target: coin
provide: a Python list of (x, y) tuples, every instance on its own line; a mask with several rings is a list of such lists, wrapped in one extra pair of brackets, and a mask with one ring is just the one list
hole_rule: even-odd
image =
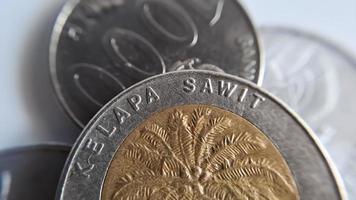
[(245, 10), (237, 0), (115, 0), (71, 0), (64, 8), (57, 21), (52, 37), (50, 61), (52, 78), (59, 98), (70, 116), (82, 127), (90, 120), (99, 109), (120, 92), (133, 84), (150, 76), (169, 71), (169, 67), (177, 63), (192, 59), (198, 59), (203, 63), (221, 67), (220, 71), (245, 78), (256, 83), (261, 83), (262, 65), (262, 55), (257, 34), (251, 21)]
[(8, 195), (10, 186), (11, 176), (9, 172), (7, 171), (3, 171), (2, 173), (1, 171), (0, 178), (0, 198), (1, 200), (5, 200), (8, 199)]
[(38, 145), (34, 146), (24, 147), (0, 152), (0, 164), (1, 184), (0, 194), (1, 200), (10, 200), (27, 199), (31, 200), (46, 199), (54, 199), (59, 179), (67, 157), (71, 148), (69, 147), (61, 145)]
[(109, 103), (89, 122), (72, 151), (61, 179), (58, 199), (160, 199), (164, 198), (181, 199), (319, 199), (327, 200), (344, 199), (343, 188), (335, 169), (314, 135), (299, 118), (277, 100), (253, 84), (237, 77), (208, 71), (179, 71), (152, 77), (126, 90)]
[(264, 87), (281, 98), (302, 116), (311, 126), (318, 135), (330, 153), (346, 182), (351, 199), (356, 199), (356, 176), (354, 176), (356, 161), (352, 158), (356, 156), (355, 151), (356, 140), (353, 122), (356, 112), (354, 88), (356, 81), (356, 59), (345, 50), (339, 47), (328, 39), (300, 30), (290, 28), (264, 27), (262, 31), (266, 49), (267, 64), (267, 68)]

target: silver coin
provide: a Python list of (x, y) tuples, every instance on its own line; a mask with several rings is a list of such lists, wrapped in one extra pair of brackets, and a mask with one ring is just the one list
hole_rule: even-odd
[(58, 199), (91, 199), (95, 200), (102, 199), (102, 191), (107, 171), (117, 151), (134, 129), (152, 115), (165, 109), (185, 105), (210, 105), (228, 111), (242, 117), (265, 134), (278, 149), (288, 164), (299, 191), (300, 199), (327, 200), (344, 199), (343, 187), (335, 170), (321, 146), (318, 145), (318, 141), (312, 132), (297, 116), (281, 103), (270, 95), (253, 84), (236, 77), (213, 72), (201, 71), (180, 71), (152, 77), (126, 90), (105, 106), (89, 123), (79, 138), (70, 156), (61, 179), (58, 195)]
[(245, 10), (237, 0), (115, 0), (72, 0), (67, 3), (59, 17), (53, 33), (50, 58), (51, 72), (55, 87), (60, 100), (71, 117), (82, 127), (90, 120), (99, 109), (120, 92), (133, 84), (150, 76), (168, 71), (168, 67), (173, 65), (177, 62), (192, 59), (198, 59), (203, 63), (221, 66), (221, 71), (242, 77), (257, 83), (261, 83), (262, 65), (262, 57), (258, 39), (253, 25)]
[(47, 199), (54, 199), (61, 173), (70, 150), (70, 146), (56, 145), (39, 145), (35, 146), (24, 147), (0, 152), (0, 175), (1, 178), (0, 200), (11, 200), (26, 199), (30, 200)]
[(356, 115), (356, 111), (354, 87), (356, 84), (356, 59), (346, 51), (339, 47), (328, 39), (303, 31), (290, 28), (264, 27), (262, 30), (266, 50), (267, 64), (267, 68), (264, 87), (282, 99), (302, 116), (310, 125), (321, 139), (324, 144), (330, 153), (346, 182), (351, 199), (356, 199), (356, 178), (355, 174), (356, 168), (355, 153), (356, 138), (353, 121)]

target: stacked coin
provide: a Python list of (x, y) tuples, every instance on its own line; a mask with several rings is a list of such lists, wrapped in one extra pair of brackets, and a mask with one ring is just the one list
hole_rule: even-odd
[[(335, 69), (328, 66), (346, 62), (353, 67), (354, 63), (335, 58), (336, 62), (323, 58), (333, 54), (320, 49), (334, 47), (321, 44), (306, 35), (305, 43), (298, 40), (303, 37), (287, 29), (261, 29), (267, 52), (266, 78), (262, 85), (264, 74), (264, 56), (256, 29), (245, 9), (237, 0), (69, 0), (61, 11), (54, 28), (49, 51), (51, 76), (56, 94), (66, 112), (83, 131), (70, 151), (65, 147), (57, 145), (32, 147), (0, 153), (0, 199), (58, 199), (62, 200), (89, 199), (98, 200), (145, 199), (214, 199), (297, 200), (301, 199), (326, 200), (347, 199), (343, 183), (333, 162), (315, 134), (302, 119), (289, 108), (287, 104), (297, 111), (313, 128), (335, 158), (352, 192), (353, 178), (349, 157), (338, 157), (345, 152), (343, 145), (347, 143), (350, 152), (354, 143), (343, 142), (349, 139), (342, 132), (337, 140), (333, 138), (333, 133), (342, 129), (334, 121), (340, 119), (340, 112), (333, 111), (331, 107), (337, 104)], [(261, 85), (283, 99), (286, 104), (260, 87)]]
[(122, 93), (103, 108), (86, 127), (72, 151), (61, 181), (59, 199), (217, 199), (343, 199), (340, 183), (334, 169), (318, 144), (310, 130), (290, 111), (277, 100), (253, 84), (225, 74), (201, 71), (180, 71), (166, 74), (147, 79)]
[(1, 200), (34, 199), (53, 199), (55, 193), (57, 189), (57, 185), (64, 165), (70, 151), (70, 147), (65, 145), (57, 144), (46, 145), (40, 145), (8, 150), (0, 153), (0, 194)]

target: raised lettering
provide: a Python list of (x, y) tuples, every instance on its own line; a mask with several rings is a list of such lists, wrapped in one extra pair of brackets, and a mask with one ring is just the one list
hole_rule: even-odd
[(183, 86), (183, 91), (187, 93), (193, 93), (196, 89), (196, 80), (193, 78), (189, 78), (183, 82), (184, 88)]
[(213, 92), (213, 89), (211, 79), (208, 78), (205, 82), (201, 91), (201, 92), (205, 93), (206, 92), (210, 94), (214, 93)]
[(232, 87), (232, 84), (230, 82), (224, 83), (226, 82), (222, 80), (220, 81), (219, 82), (219, 95), (222, 96), (229, 97), (234, 93), (237, 88), (237, 86), (235, 83)]
[(146, 92), (147, 103), (150, 104), (154, 102), (155, 101), (159, 101), (160, 98), (153, 88), (149, 87), (147, 87)]
[(126, 100), (130, 103), (130, 104), (132, 108), (136, 111), (139, 111), (140, 109), (140, 105), (142, 101), (142, 97), (140, 95), (136, 94), (131, 97)]
[(110, 132), (109, 130), (108, 130), (101, 125), (98, 125), (96, 128), (101, 134), (105, 136), (110, 138), (116, 131), (117, 129), (117, 127), (113, 127)]
[(239, 102), (243, 102), (244, 101), (246, 97), (248, 92), (248, 88), (243, 88), (239, 96), (238, 95), (238, 100)]
[[(198, 41), (198, 30), (194, 22), (184, 8), (178, 4), (173, 1), (161, 0), (147, 0), (143, 2), (141, 7), (142, 11), (142, 18), (145, 25), (149, 25), (151, 30), (155, 35), (161, 39), (165, 39), (170, 42), (189, 43), (188, 45), (191, 47), (196, 45)], [(155, 12), (155, 8), (159, 8), (159, 12)], [(166, 20), (161, 20), (163, 18)]]
[(123, 124), (126, 120), (127, 119), (132, 116), (131, 115), (129, 112), (128, 112), (118, 107), (117, 107), (113, 109), (114, 114), (116, 118), (119, 123), (119, 124)]
[(85, 144), (84, 149), (84, 150), (91, 151), (89, 152), (93, 153), (97, 155), (100, 155), (102, 150), (103, 149), (105, 145), (103, 143), (99, 143), (92, 141), (94, 140), (90, 138), (90, 140), (89, 138)]
[(252, 108), (254, 109), (257, 108), (257, 107), (260, 103), (265, 101), (266, 99), (264, 97), (257, 93), (254, 93), (253, 95), (255, 98), (256, 99), (252, 102), (251, 107)]
[(84, 167), (78, 162), (76, 162), (76, 167), (80, 172), (83, 175), (88, 178), (90, 178), (90, 172), (94, 169), (95, 165), (94, 164), (90, 164), (86, 167)]

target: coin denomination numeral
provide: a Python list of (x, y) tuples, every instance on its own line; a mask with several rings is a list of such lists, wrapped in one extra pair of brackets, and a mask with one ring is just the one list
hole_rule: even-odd
[(94, 154), (96, 155), (100, 155), (103, 148), (104, 148), (105, 144), (101, 143), (94, 142), (93, 139), (88, 139), (84, 147), (85, 148), (83, 149), (88, 151), (94, 155)]
[[(136, 80), (141, 80), (146, 78), (166, 71), (166, 65), (160, 53), (153, 44), (144, 37), (133, 31), (122, 28), (114, 28), (106, 31), (102, 39), (102, 43), (107, 55), (114, 64), (120, 71), (120, 73), (128, 76)], [(175, 1), (157, 0), (142, 0), (138, 7), (141, 12), (139, 17), (152, 35), (159, 39), (163, 39), (169, 42), (173, 42), (192, 47), (198, 43), (199, 37), (198, 29), (194, 21), (185, 8)], [(73, 79), (75, 87), (79, 90), (82, 96), (97, 107), (101, 107), (117, 94), (122, 91), (128, 86), (123, 79), (106, 70), (101, 66), (84, 63), (79, 63), (71, 67), (74, 68)], [(223, 11), (225, 0), (219, 0), (214, 10), (214, 14), (209, 19), (209, 27), (216, 25), (220, 19)], [(74, 41), (78, 41), (83, 31), (79, 26), (69, 24), (67, 34)], [(147, 100), (151, 102), (156, 99), (155, 93), (149, 93), (152, 95)], [(137, 112), (138, 105), (134, 108)], [(188, 86), (193, 86), (187, 82)], [(191, 90), (192, 88), (186, 88)]]
[(217, 3), (216, 10), (214, 16), (209, 23), (209, 26), (212, 27), (216, 25), (219, 21), (221, 17), (223, 10), (225, 2), (225, 0), (219, 0), (218, 5)]
[[(198, 30), (194, 22), (190, 16), (183, 7), (176, 3), (172, 1), (160, 0), (147, 0), (142, 3), (141, 7), (142, 11), (142, 17), (144, 24), (148, 24), (153, 32), (155, 36), (174, 42), (189, 42), (189, 46), (193, 46), (197, 43), (198, 39)], [(155, 11), (159, 9), (159, 12)]]
[[(75, 65), (71, 67), (74, 72), (73, 79), (75, 85), (82, 95), (93, 104), (99, 107), (101, 107), (110, 100), (109, 98), (113, 97), (120, 91), (124, 90), (126, 87), (114, 76), (110, 73), (104, 69), (95, 65), (88, 64), (84, 63), (80, 63)], [(98, 97), (103, 97), (103, 99), (99, 99)], [(90, 86), (95, 86), (94, 88)]]
[(131, 75), (135, 76), (140, 75), (142, 79), (165, 71), (165, 64), (160, 54), (154, 46), (142, 36), (134, 32), (124, 29), (116, 28), (109, 31), (104, 35), (104, 47), (106, 51), (109, 56), (115, 63), (118, 66), (125, 72), (127, 73), (131, 71)]

